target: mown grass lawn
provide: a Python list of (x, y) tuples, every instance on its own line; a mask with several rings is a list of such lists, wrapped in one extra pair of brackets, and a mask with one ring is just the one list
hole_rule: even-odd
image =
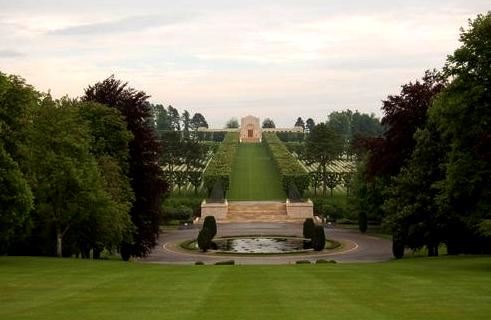
[(226, 197), (230, 200), (285, 200), (286, 196), (282, 189), (281, 182), (281, 178), (278, 173), (270, 156), (264, 146), (259, 143), (240, 143), (234, 162), (233, 167), (230, 190)]
[(0, 257), (0, 319), (239, 319), (478, 319), (489, 319), (491, 312), (491, 257), (464, 257), (416, 258), (377, 264), (343, 264), (256, 266), (166, 266), (114, 261), (94, 261), (69, 259), (14, 257)]

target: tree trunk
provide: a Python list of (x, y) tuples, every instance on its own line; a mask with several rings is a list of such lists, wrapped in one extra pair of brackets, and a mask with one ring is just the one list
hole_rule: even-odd
[(323, 192), (323, 196), (327, 195), (326, 194), (326, 180), (325, 182), (326, 176), (326, 167), (324, 164), (322, 167), (322, 176)]
[(61, 228), (57, 228), (57, 255), (58, 257), (62, 257), (62, 245), (63, 235), (60, 229)]

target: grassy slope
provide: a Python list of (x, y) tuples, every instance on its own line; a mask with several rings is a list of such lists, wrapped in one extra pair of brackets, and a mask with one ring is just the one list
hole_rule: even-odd
[(246, 143), (241, 143), (238, 148), (233, 168), (230, 191), (227, 197), (230, 200), (284, 200), (286, 197), (281, 187), (281, 179), (277, 172), (273, 162), (262, 144)]
[(0, 257), (0, 319), (204, 319), (429, 319), (488, 319), (491, 312), (491, 257), (416, 258), (378, 264), (298, 265), (268, 266), (170, 266), (148, 265), (115, 261), (85, 261), (70, 259)]

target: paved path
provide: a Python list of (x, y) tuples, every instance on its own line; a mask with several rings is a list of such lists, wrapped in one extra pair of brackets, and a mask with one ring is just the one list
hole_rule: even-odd
[[(140, 260), (144, 262), (168, 264), (193, 264), (197, 261), (202, 261), (208, 264), (231, 259), (235, 260), (236, 264), (292, 264), (299, 260), (309, 260), (313, 261), (320, 259), (336, 260), (338, 262), (379, 262), (391, 259), (391, 241), (368, 235), (361, 234), (358, 231), (332, 227), (326, 228), (327, 237), (338, 241), (342, 243), (342, 248), (332, 251), (321, 253), (312, 252), (299, 254), (289, 255), (249, 256), (240, 255), (192, 252), (180, 248), (179, 243), (188, 239), (195, 239), (199, 231), (199, 226), (192, 226), (188, 230), (169, 230), (162, 233), (158, 244), (148, 257)], [(218, 225), (218, 233), (216, 237), (238, 235), (269, 235), (302, 236), (302, 223), (228, 223)]]

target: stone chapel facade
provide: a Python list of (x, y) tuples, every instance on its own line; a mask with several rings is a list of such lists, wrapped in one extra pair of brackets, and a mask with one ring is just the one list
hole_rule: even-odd
[(240, 142), (258, 143), (261, 142), (262, 136), (262, 131), (259, 118), (251, 115), (241, 118), (240, 137)]

